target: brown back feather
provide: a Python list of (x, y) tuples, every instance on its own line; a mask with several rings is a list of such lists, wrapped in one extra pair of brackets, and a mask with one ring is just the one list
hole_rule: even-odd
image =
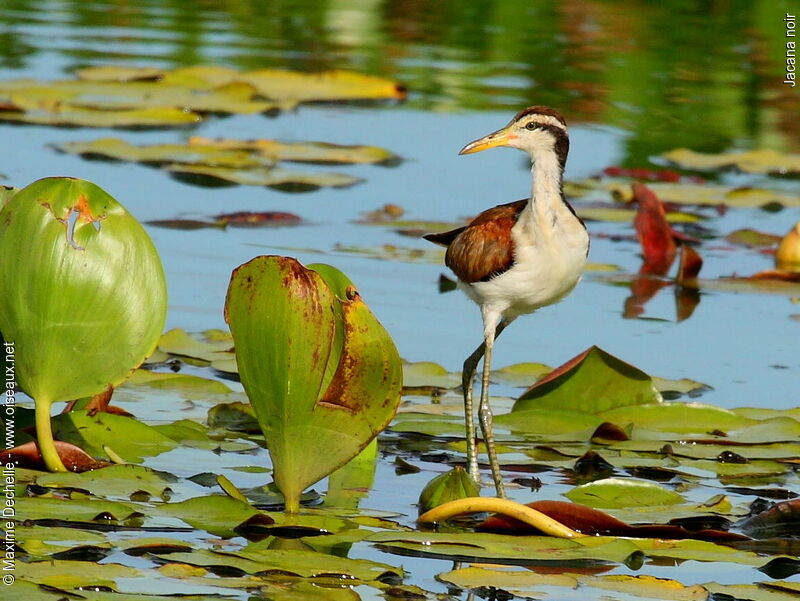
[(468, 283), (484, 281), (509, 269), (513, 263), (514, 249), (510, 231), (516, 223), (519, 215), (528, 203), (526, 199), (497, 206), (484, 211), (477, 216), (466, 226), (442, 233), (425, 235), (425, 239), (435, 243), (448, 246), (445, 262), (461, 281)]

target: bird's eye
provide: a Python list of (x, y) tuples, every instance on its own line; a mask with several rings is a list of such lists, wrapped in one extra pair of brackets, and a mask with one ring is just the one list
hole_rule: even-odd
[(528, 122), (525, 126), (526, 129), (530, 131), (532, 131), (536, 129), (537, 128), (537, 124), (534, 122)]

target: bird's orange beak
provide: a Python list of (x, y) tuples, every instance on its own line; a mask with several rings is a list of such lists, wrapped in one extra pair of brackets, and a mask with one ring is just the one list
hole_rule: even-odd
[(467, 144), (460, 150), (459, 155), (469, 154), (479, 152), (490, 148), (502, 146), (508, 146), (511, 140), (516, 139), (516, 134), (512, 132), (511, 123), (505, 127)]

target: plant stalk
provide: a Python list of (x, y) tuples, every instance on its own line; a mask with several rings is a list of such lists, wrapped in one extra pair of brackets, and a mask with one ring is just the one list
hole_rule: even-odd
[(61, 459), (57, 451), (53, 437), (51, 423), (51, 417), (50, 413), (51, 403), (42, 401), (35, 401), (35, 421), (38, 447), (43, 460), (48, 471), (53, 472), (64, 472), (68, 471)]

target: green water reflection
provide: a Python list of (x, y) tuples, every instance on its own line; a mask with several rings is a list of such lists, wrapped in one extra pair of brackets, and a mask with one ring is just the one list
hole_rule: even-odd
[(306, 70), (348, 68), (396, 78), (413, 91), (408, 106), (434, 111), (508, 109), (535, 103), (557, 106), (572, 120), (617, 126), (631, 133), (626, 142), (625, 165), (640, 165), (648, 157), (681, 145), (704, 151), (721, 151), (734, 146), (767, 146), (791, 150), (800, 148), (800, 126), (796, 117), (800, 94), (782, 83), (785, 73), (785, 17), (790, 2), (702, 1), (675, 0), (663, 2), (474, 0), (375, 0), (165, 1), (5, 0), (0, 7), (0, 67), (12, 70), (30, 69), (55, 58), (65, 71), (81, 65), (113, 62), (170, 66), (212, 62), (251, 69), (269, 66)]

